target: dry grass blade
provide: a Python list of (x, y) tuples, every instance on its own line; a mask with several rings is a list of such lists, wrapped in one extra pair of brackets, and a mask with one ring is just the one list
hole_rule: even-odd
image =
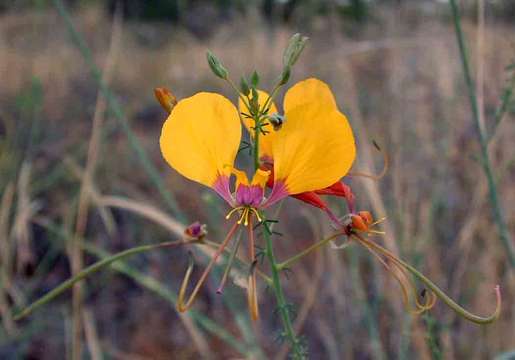
[(155, 207), (138, 201), (116, 196), (100, 196), (98, 199), (98, 205), (105, 207), (114, 207), (119, 208), (133, 212), (151, 220), (167, 229), (177, 236), (182, 238), (185, 228), (182, 224)]
[(1, 203), (0, 214), (0, 296), (0, 313), (4, 327), (5, 327), (7, 334), (11, 335), (16, 331), (16, 327), (11, 315), (10, 307), (7, 300), (10, 281), (11, 257), (11, 248), (9, 230), (9, 219), (14, 196), (14, 185), (10, 182), (4, 190)]
[[(83, 267), (83, 247), (81, 243), (84, 235), (88, 216), (90, 186), (93, 182), (94, 174), (98, 158), (98, 153), (100, 146), (100, 141), (101, 131), (105, 113), (107, 108), (107, 101), (99, 90), (92, 125), (92, 131), (88, 148), (87, 161), (81, 184), (78, 205), (77, 217), (75, 224), (75, 231), (71, 251), (71, 260), (72, 274), (74, 275), (80, 272)], [(82, 284), (78, 283), (73, 287), (73, 313), (72, 359), (77, 360), (81, 358), (82, 324), (81, 325), (82, 313)], [(118, 10), (115, 14), (113, 22), (111, 37), (111, 43), (102, 78), (103, 83), (108, 84), (111, 80), (116, 58), (120, 48), (122, 32), (122, 18), (121, 11)]]
[(32, 217), (35, 215), (41, 206), (36, 202), (31, 203), (30, 198), (30, 183), (31, 164), (27, 161), (23, 163), (21, 168), (17, 186), (17, 205), (15, 218), (13, 228), (13, 237), (16, 244), (16, 257), (17, 261), (16, 268), (18, 272), (22, 272), (24, 268), (34, 262), (34, 255), (31, 248), (32, 234), (30, 226)]
[(96, 328), (94, 317), (93, 313), (89, 309), (85, 309), (82, 311), (83, 317), (84, 326), (86, 341), (90, 356), (92, 360), (103, 360), (101, 346)]

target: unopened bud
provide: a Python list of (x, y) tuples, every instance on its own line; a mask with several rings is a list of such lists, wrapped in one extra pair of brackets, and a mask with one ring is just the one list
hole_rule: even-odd
[(207, 233), (207, 227), (205, 224), (201, 224), (198, 220), (188, 226), (185, 230), (184, 232), (186, 236), (192, 240), (201, 240)]
[(154, 93), (156, 98), (165, 111), (166, 111), (170, 114), (171, 112), (177, 103), (177, 100), (173, 93), (166, 88), (162, 87), (159, 87), (154, 89)]
[(256, 88), (259, 84), (260, 78), (258, 73), (256, 72), (258, 71), (254, 71), (252, 74), (250, 79), (252, 87)]
[(212, 53), (209, 51), (207, 51), (207, 60), (210, 67), (214, 74), (218, 77), (222, 79), (226, 80), (228, 76), (228, 72), (217, 57)]
[(367, 231), (368, 229), (368, 225), (367, 225), (362, 217), (358, 215), (352, 215), (351, 217), (352, 223), (352, 227), (355, 229), (362, 231)]
[(240, 89), (241, 93), (247, 96), (250, 94), (250, 90), (248, 82), (246, 78), (242, 76), (240, 80)]
[(298, 33), (295, 33), (290, 39), (287, 47), (284, 52), (283, 57), (283, 64), (284, 68), (293, 66), (298, 59), (304, 48), (309, 37), (302, 36)]
[(358, 214), (363, 220), (364, 221), (366, 225), (368, 225), (372, 224), (373, 220), (371, 213), (368, 211), (359, 211)]

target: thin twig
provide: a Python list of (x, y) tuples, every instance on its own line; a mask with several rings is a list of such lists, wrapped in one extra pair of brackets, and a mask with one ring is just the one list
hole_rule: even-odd
[(498, 229), (501, 242), (506, 251), (509, 262), (512, 268), (515, 268), (515, 252), (501, 205), (491, 163), (489, 158), (488, 149), (488, 139), (486, 134), (481, 128), (479, 111), (475, 89), (469, 65), (468, 55), (465, 46), (464, 36), (462, 31), (459, 10), (455, 0), (451, 0), (450, 4), (452, 12), (455, 29), (466, 86), (474, 122), (480, 145), (481, 151), (481, 164), (487, 179), (490, 200), (492, 207), (493, 215), (493, 219)]

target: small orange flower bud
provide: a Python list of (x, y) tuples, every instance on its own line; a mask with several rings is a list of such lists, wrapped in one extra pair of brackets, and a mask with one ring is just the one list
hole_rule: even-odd
[(363, 220), (366, 225), (368, 225), (372, 224), (373, 220), (371, 213), (368, 211), (359, 211), (358, 214)]
[(352, 227), (358, 230), (362, 231), (366, 231), (368, 230), (368, 226), (365, 221), (361, 216), (357, 215), (352, 215), (351, 217), (352, 223)]
[(156, 98), (159, 102), (162, 107), (169, 113), (170, 113), (177, 103), (177, 99), (176, 98), (172, 93), (171, 91), (166, 88), (162, 87), (159, 87), (154, 89), (154, 93)]

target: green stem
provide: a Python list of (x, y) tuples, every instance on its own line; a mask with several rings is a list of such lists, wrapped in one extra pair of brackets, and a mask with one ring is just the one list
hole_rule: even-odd
[[(130, 278), (143, 287), (157, 295), (171, 304), (174, 309), (176, 309), (177, 299), (177, 295), (153, 277), (139, 271), (126, 263), (122, 259), (111, 264), (109, 268)], [(194, 309), (190, 309), (185, 316), (189, 316), (201, 327), (228, 344), (245, 357), (250, 357), (249, 346), (243, 341), (233, 335), (221, 325)], [(50, 221), (38, 221), (36, 222), (52, 234), (59, 240), (65, 240), (69, 239), (71, 235)], [(101, 259), (106, 259), (112, 256), (108, 252), (90, 243), (86, 242), (84, 245), (84, 249), (87, 253), (95, 256)]]
[(402, 260), (398, 259), (401, 264), (417, 278), (427, 286), (440, 299), (457, 313), (468, 320), (478, 324), (488, 324), (494, 322), (499, 316), (501, 308), (501, 301), (500, 288), (497, 284), (495, 288), (497, 303), (496, 308), (492, 315), (485, 317), (475, 315), (463, 308), (447, 295), (435, 284), (424, 275), (412, 266)]
[(490, 201), (492, 206), (494, 220), (498, 229), (501, 241), (506, 251), (511, 268), (515, 268), (515, 250), (509, 234), (507, 224), (504, 217), (498, 194), (491, 163), (489, 159), (488, 150), (488, 140), (487, 136), (480, 125), (479, 111), (473, 82), (469, 65), (468, 56), (465, 46), (464, 38), (461, 26), (460, 14), (455, 0), (451, 0), (450, 4), (452, 11), (453, 17), (463, 70), (470, 104), (473, 115), (473, 118), (480, 144), (481, 152), (481, 164), (487, 179)]
[(313, 251), (325, 245), (330, 241), (342, 235), (341, 233), (338, 233), (321, 240), (286, 260), (281, 263), (277, 264), (278, 271), (281, 271), (289, 267)]
[(182, 240), (178, 241), (173, 241), (156, 244), (139, 246), (126, 250), (105, 258), (93, 264), (81, 271), (76, 275), (63, 282), (63, 283), (50, 291), (42, 297), (33, 303), (14, 316), (14, 320), (19, 320), (31, 314), (33, 311), (49, 302), (70, 288), (76, 283), (82, 280), (116, 261), (124, 258), (133, 255), (161, 248), (169, 248), (188, 243)]
[(501, 308), (501, 297), (500, 288), (497, 284), (495, 288), (496, 298), (496, 307), (492, 315), (485, 317), (478, 316), (466, 310), (458, 304), (446, 294), (440, 288), (424, 275), (412, 266), (394, 255), (386, 249), (362, 236), (356, 233), (352, 234), (358, 242), (363, 245), (372, 248), (385, 256), (390, 260), (407, 270), (423, 283), (441, 300), (458, 314), (468, 320), (478, 324), (489, 324), (496, 320), (499, 316)]
[[(285, 334), (289, 341), (292, 349), (292, 359), (305, 359), (306, 357), (301, 345), (300, 341), (297, 337), (293, 328), (292, 322), (286, 299), (280, 280), (280, 271), (274, 255), (271, 237), (265, 221), (262, 226), (266, 226), (263, 232), (266, 243), (266, 255), (270, 263), (272, 278), (272, 285), (276, 299), (279, 313), (281, 317)], [(266, 220), (263, 213), (262, 215), (264, 221)]]
[(504, 89), (501, 97), (501, 101), (499, 105), (496, 110), (494, 117), (494, 123), (490, 132), (487, 138), (487, 142), (490, 143), (495, 134), (497, 128), (504, 117), (509, 108), (512, 99), (515, 86), (515, 69), (511, 72), (511, 77), (508, 81), (508, 85)]
[(250, 106), (247, 100), (238, 89), (234, 83), (230, 78), (227, 78), (226, 80), (231, 87), (237, 94), (238, 96), (249, 110), (250, 110)]
[[(265, 238), (266, 244), (265, 252), (270, 264), (272, 275), (272, 286), (276, 299), (279, 312), (282, 320), (284, 331), (291, 345), (293, 359), (304, 359), (305, 357), (300, 341), (297, 337), (294, 330), (285, 295), (281, 284), (279, 275), (280, 271), (274, 255), (271, 237), (271, 231), (267, 224), (265, 214), (261, 211), (262, 223), (264, 229), (263, 233)], [(254, 157), (254, 169), (256, 172), (259, 167), (259, 149), (260, 115), (256, 114), (254, 117), (255, 126), (254, 133), (254, 147), (253, 151)]]

